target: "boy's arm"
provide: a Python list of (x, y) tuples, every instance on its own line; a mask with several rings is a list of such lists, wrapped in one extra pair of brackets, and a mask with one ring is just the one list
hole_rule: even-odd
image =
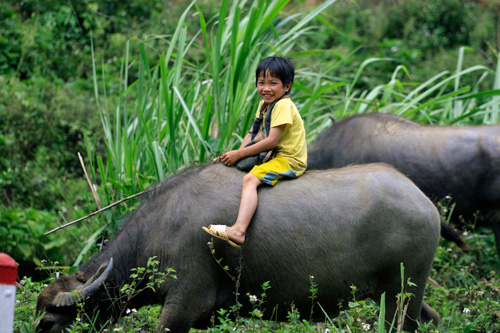
[(252, 137), (251, 133), (247, 133), (247, 134), (244, 138), (239, 148), (240, 149), (244, 148), (251, 140), (251, 135)]
[[(244, 138), (239, 148), (240, 149), (244, 148), (251, 140), (251, 133), (247, 133), (247, 134)], [(213, 161), (214, 163), (221, 162), (224, 155), (222, 155), (213, 159)]]
[(261, 152), (273, 149), (278, 145), (280, 137), (286, 125), (279, 125), (281, 126), (272, 127), (270, 130), (269, 136), (261, 141), (258, 142), (253, 145), (248, 147), (243, 147), (247, 144), (244, 144), (246, 139), (247, 139), (248, 135), (245, 138), (240, 149), (227, 152), (221, 157), (221, 161), (227, 166), (230, 166), (234, 164), (242, 158), (260, 153)]

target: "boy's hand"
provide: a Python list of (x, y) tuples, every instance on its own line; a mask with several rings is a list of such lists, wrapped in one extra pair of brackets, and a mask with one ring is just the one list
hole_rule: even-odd
[(221, 162), (222, 158), (222, 156), (219, 156), (213, 159), (213, 163), (216, 163)]
[(219, 157), (222, 162), (227, 166), (231, 166), (241, 159), (240, 152), (239, 150), (235, 150), (227, 152), (220, 157)]

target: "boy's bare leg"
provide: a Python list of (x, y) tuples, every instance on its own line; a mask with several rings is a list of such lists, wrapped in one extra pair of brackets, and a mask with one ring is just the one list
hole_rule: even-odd
[(245, 234), (248, 227), (257, 207), (258, 201), (257, 188), (264, 183), (254, 175), (249, 172), (243, 179), (241, 200), (237, 219), (234, 225), (230, 227), (226, 227), (226, 232), (229, 238), (237, 243), (242, 244), (245, 240)]

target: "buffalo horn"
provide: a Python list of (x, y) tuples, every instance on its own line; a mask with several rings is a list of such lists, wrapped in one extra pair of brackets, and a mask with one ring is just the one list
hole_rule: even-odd
[(94, 280), (89, 284), (89, 282), (82, 286), (71, 292), (58, 292), (51, 304), (57, 307), (66, 306), (70, 306), (74, 304), (78, 301), (92, 296), (104, 283), (108, 277), (111, 271), (113, 264), (113, 258), (110, 258), (109, 262), (106, 268), (102, 274), (98, 278)]

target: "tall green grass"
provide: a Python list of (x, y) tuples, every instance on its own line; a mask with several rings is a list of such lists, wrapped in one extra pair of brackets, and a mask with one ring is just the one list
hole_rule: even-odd
[[(242, 135), (250, 128), (258, 101), (255, 86), (255, 69), (261, 59), (272, 54), (288, 55), (302, 36), (314, 31), (313, 21), (318, 14), (337, 0), (328, 0), (306, 13), (289, 13), (290, 5), (288, 0), (249, 0), (222, 2), (218, 15), (207, 19), (194, 1), (188, 5), (179, 19), (176, 30), (166, 38), (169, 46), (155, 63), (149, 58), (147, 42), (139, 43), (136, 50), (132, 49), (130, 40), (125, 49), (121, 73), (121, 85), (116, 105), (110, 105), (107, 99), (105, 73), (97, 73), (96, 60), (93, 56), (95, 96), (105, 107), (99, 109), (107, 150), (106, 156), (96, 156), (92, 148), (94, 144), (87, 138), (86, 167), (93, 187), (97, 187), (96, 195), (89, 201), (89, 205), (105, 206), (121, 198), (141, 191), (164, 180), (168, 176), (184, 168), (209, 161), (219, 153), (239, 146)], [(117, 216), (129, 208), (124, 204), (95, 222), (94, 236), (98, 233)], [(187, 21), (188, 14), (199, 17), (199, 31), (188, 37)], [(311, 100), (300, 99), (301, 90), (297, 90), (299, 99), (307, 110), (311, 105)], [(130, 84), (131, 68), (135, 68), (137, 80)], [(193, 61), (192, 53), (202, 54), (202, 60)], [(315, 73), (301, 73), (302, 77), (313, 76)]]
[[(364, 69), (372, 63), (393, 60), (386, 58), (371, 58), (364, 61), (359, 68), (353, 81), (345, 85), (344, 94), (339, 96), (338, 114), (341, 118), (351, 114), (369, 112), (376, 112), (393, 113), (407, 118), (419, 120), (423, 122), (447, 125), (463, 122), (479, 124), (497, 124), (499, 115), (498, 102), (500, 94), (500, 66), (494, 72), (489, 68), (477, 65), (467, 68), (463, 68), (464, 53), (467, 48), (461, 47), (457, 64), (456, 71), (452, 73), (445, 71), (434, 75), (422, 83), (412, 82), (410, 71), (403, 65), (397, 65), (389, 82), (367, 90), (357, 90), (356, 85)], [(475, 82), (473, 86), (461, 86), (461, 79), (470, 75)]]
[[(255, 91), (254, 73), (257, 63), (264, 57), (273, 53), (286, 55), (300, 36), (312, 29), (308, 24), (322, 10), (336, 1), (328, 0), (306, 15), (295, 14), (288, 17), (283, 11), (289, 1), (256, 1), (250, 3), (246, 1), (234, 1), (229, 8), (227, 1), (223, 2), (218, 16), (207, 20), (194, 2), (189, 5), (179, 20), (177, 28), (169, 40), (169, 48), (156, 64), (150, 64), (145, 45), (139, 43), (138, 78), (132, 85), (128, 85), (130, 50), (127, 44), (122, 69), (122, 86), (118, 105), (100, 111), (108, 151), (106, 173), (101, 175), (102, 181), (134, 191), (141, 190), (186, 166), (205, 162), (217, 153), (238, 146), (241, 141), (240, 135), (250, 127), (258, 100)], [(187, 36), (185, 21), (187, 15), (198, 15), (201, 29), (195, 36)], [(205, 55), (201, 64), (193, 64), (186, 55), (194, 48)], [(107, 97), (99, 93), (99, 80), (95, 73), (96, 99)], [(97, 159), (90, 151), (90, 158)]]

